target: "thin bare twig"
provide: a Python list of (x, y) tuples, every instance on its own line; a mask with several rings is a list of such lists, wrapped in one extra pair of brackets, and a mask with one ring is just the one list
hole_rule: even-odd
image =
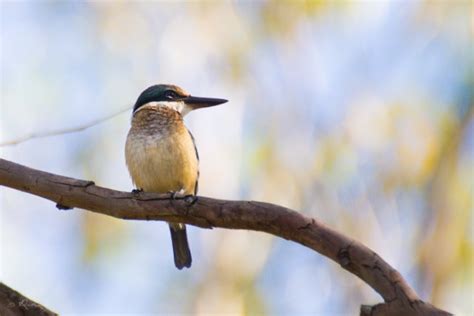
[(131, 107), (128, 107), (109, 115), (96, 119), (84, 124), (78, 126), (67, 128), (49, 131), (39, 132), (29, 134), (19, 138), (10, 140), (8, 141), (0, 142), (0, 147), (16, 145), (27, 141), (33, 139), (55, 136), (77, 132), (79, 132), (99, 124), (117, 116), (127, 111), (131, 110)]

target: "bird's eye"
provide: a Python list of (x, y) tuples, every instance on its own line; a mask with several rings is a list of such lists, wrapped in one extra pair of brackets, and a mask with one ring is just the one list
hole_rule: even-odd
[(171, 100), (174, 99), (178, 98), (178, 97), (177, 93), (171, 90), (169, 90), (165, 92), (165, 96), (166, 98)]

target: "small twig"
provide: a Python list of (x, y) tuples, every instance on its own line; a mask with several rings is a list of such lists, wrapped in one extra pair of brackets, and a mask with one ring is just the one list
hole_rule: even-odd
[(119, 111), (101, 118), (96, 119), (84, 124), (74, 127), (61, 129), (57, 130), (40, 132), (32, 133), (19, 138), (7, 141), (0, 142), (0, 147), (16, 145), (27, 141), (33, 139), (55, 136), (77, 132), (79, 132), (99, 124), (117, 116), (127, 111), (131, 111), (131, 107), (127, 107)]

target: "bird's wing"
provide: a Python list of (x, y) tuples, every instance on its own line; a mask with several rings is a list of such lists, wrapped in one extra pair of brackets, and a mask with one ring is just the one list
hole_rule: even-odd
[(194, 191), (194, 195), (197, 195), (198, 189), (198, 183), (200, 174), (199, 167), (199, 154), (196, 145), (194, 137), (190, 131), (188, 130), (187, 130), (192, 140), (196, 156), (198, 163), (197, 175), (195, 185)]

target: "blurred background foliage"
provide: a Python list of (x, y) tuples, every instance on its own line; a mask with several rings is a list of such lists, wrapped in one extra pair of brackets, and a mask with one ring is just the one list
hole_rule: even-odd
[[(186, 121), (196, 138), (201, 157), (200, 194), (225, 199), (252, 199), (282, 204), (319, 219), (368, 245), (399, 270), (424, 299), (459, 315), (473, 315), (473, 158), (474, 154), (473, 73), (473, 9), (471, 1), (215, 1), (104, 1), (82, 2), (1, 1), (1, 85), (0, 140), (10, 140), (32, 133), (79, 125), (132, 105), (143, 88), (156, 83), (176, 83), (196, 95), (223, 97), (231, 101), (219, 107), (190, 114)], [(0, 280), (62, 314), (124, 314), (331, 315), (355, 315), (361, 303), (375, 303), (381, 300), (370, 288), (326, 259), (298, 245), (260, 233), (240, 231), (188, 229), (194, 260), (192, 269), (180, 272), (174, 268), (167, 226), (161, 223), (122, 221), (80, 211), (58, 212), (50, 202), (3, 188), (1, 192)], [(17, 146), (0, 148), (2, 157), (43, 170), (91, 180), (100, 185), (127, 191), (133, 189), (124, 162), (123, 148), (130, 117), (129, 112), (80, 133), (28, 141)]]

